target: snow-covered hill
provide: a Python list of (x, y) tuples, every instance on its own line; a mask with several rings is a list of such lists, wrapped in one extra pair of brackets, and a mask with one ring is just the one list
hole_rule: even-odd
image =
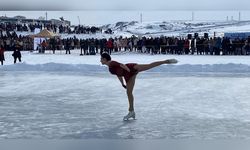
[[(250, 21), (219, 21), (215, 22), (209, 21), (185, 21), (151, 22), (146, 22), (140, 23), (136, 21), (131, 22), (118, 22), (114, 24), (109, 24), (101, 26), (103, 33), (89, 34), (61, 34), (61, 38), (73, 38), (73, 37), (85, 39), (88, 38), (95, 38), (99, 39), (104, 38), (113, 38), (122, 36), (123, 37), (140, 36), (154, 37), (165, 36), (174, 36), (185, 37), (189, 34), (199, 33), (202, 37), (205, 33), (209, 33), (209, 36), (220, 36), (224, 36), (224, 33), (229, 32), (250, 32)], [(113, 34), (106, 34), (103, 32), (110, 28), (113, 32)], [(23, 33), (17, 33), (23, 35), (28, 35), (33, 33), (21, 32)]]
[(115, 24), (111, 24), (103, 26), (103, 29), (110, 28), (114, 31), (115, 34), (125, 33), (144, 36), (162, 36), (160, 35), (169, 36), (185, 36), (190, 33), (196, 33), (196, 32), (202, 35), (204, 34), (202, 33), (208, 33), (213, 36), (215, 31), (217, 36), (222, 36), (226, 32), (248, 32), (250, 29), (250, 21), (227, 21), (221, 22), (223, 21), (217, 22), (210, 22), (188, 21), (179, 21), (157, 22), (147, 22), (141, 23), (134, 21), (132, 22), (119, 22)]
[(174, 36), (185, 37), (189, 34), (199, 33), (202, 37), (206, 32), (211, 36), (224, 36), (224, 33), (229, 32), (250, 32), (250, 21), (219, 21), (215, 22), (209, 21), (172, 21), (164, 22), (166, 21), (160, 22), (146, 22), (140, 23), (136, 21), (131, 22), (118, 22), (114, 24), (109, 24), (101, 26), (103, 31), (110, 29), (113, 31), (113, 34), (103, 34), (105, 33), (89, 34), (85, 35), (81, 34), (73, 34), (67, 35), (65, 34), (61, 36), (64, 38), (74, 37), (81, 38), (100, 38), (121, 37), (119, 36), (126, 37), (131, 37), (132, 35), (139, 36), (155, 37), (164, 36)]

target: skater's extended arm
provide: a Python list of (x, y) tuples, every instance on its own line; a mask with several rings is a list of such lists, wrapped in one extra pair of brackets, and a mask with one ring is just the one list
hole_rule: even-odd
[(130, 70), (126, 65), (122, 64), (120, 64), (120, 67), (124, 69), (129, 72), (130, 72)]
[(117, 76), (121, 83), (124, 88), (126, 88), (126, 84), (125, 86), (124, 83), (122, 76)]

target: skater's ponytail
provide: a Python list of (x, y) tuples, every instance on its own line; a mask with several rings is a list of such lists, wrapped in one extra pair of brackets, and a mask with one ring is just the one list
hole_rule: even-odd
[(110, 55), (106, 53), (102, 53), (101, 56), (103, 58), (104, 58), (108, 61), (110, 61), (111, 60), (111, 56)]

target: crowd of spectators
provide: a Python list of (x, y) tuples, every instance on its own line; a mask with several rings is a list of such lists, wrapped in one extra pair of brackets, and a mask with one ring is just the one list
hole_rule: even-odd
[[(39, 50), (39, 53), (44, 53), (49, 50), (53, 50), (53, 53), (64, 50), (66, 54), (71, 54), (71, 50), (79, 50), (80, 55), (94, 55), (98, 53), (100, 54), (104, 52), (111, 54), (115, 52), (125, 51), (130, 52), (144, 53), (153, 54), (166, 54), (189, 55), (250, 55), (250, 38), (237, 38), (231, 39), (227, 37), (210, 37), (206, 36), (202, 37), (196, 36), (190, 38), (188, 35), (185, 37), (168, 37), (164, 36), (158, 37), (146, 37), (144, 36), (140, 37), (134, 36), (128, 37), (104, 38), (100, 39), (94, 38), (82, 39), (74, 37), (63, 39), (59, 38), (59, 37), (47, 39), (42, 42), (38, 46), (35, 50)], [(71, 27), (62, 25), (58, 26), (50, 24), (22, 24), (0, 23), (0, 36), (1, 58), (1, 65), (4, 60), (4, 51), (21, 51), (25, 50), (32, 51), (34, 50), (34, 41), (31, 36), (24, 36), (21, 34), (18, 35), (17, 32), (20, 33), (28, 31), (30, 32), (34, 32), (35, 28), (45, 29), (61, 34), (93, 34), (98, 32), (102, 33), (101, 29), (97, 27), (92, 27), (76, 26), (72, 29)], [(112, 30), (108, 30), (104, 32), (112, 33)]]
[[(90, 26), (92, 27), (80, 25), (71, 27), (69, 26), (58, 25), (52, 24), (46, 24), (36, 23), (24, 24), (6, 23), (0, 23), (0, 31), (5, 31), (12, 32), (10, 31), (21, 32), (34, 32), (35, 28), (39, 28), (40, 30), (45, 29), (47, 29), (55, 33), (66, 34), (92, 34), (105, 32), (109, 31), (110, 29), (106, 31), (102, 31), (102, 28), (93, 26)], [(108, 33), (109, 33), (111, 34), (112, 32), (113, 31), (109, 32)]]
[(187, 54), (206, 55), (250, 55), (250, 44), (249, 39), (241, 39), (237, 38), (235, 39), (215, 37), (216, 38), (197, 38), (193, 39), (172, 37), (162, 37), (148, 38), (144, 37), (140, 38), (133, 36), (129, 38), (125, 37), (114, 38), (104, 39), (93, 39), (95, 38), (87, 39), (79, 39), (75, 38), (59, 39), (51, 39), (47, 41), (47, 45), (46, 49), (50, 49), (54, 51), (64, 49), (70, 51), (70, 50), (81, 49), (81, 54), (86, 55), (106, 52), (110, 54), (114, 52), (124, 51), (133, 52), (155, 54), (175, 54), (182, 55)]

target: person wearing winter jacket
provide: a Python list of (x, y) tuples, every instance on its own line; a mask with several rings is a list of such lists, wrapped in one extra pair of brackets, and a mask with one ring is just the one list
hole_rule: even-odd
[(186, 39), (184, 43), (184, 48), (186, 56), (188, 53), (189, 55), (190, 49), (190, 43), (189, 39)]
[(15, 49), (12, 55), (14, 58), (14, 65), (16, 62), (18, 58), (19, 62), (21, 62), (21, 53), (19, 49)]
[(3, 65), (3, 61), (5, 61), (4, 52), (4, 48), (1, 44), (0, 51), (0, 57), (1, 65)]
[(111, 38), (107, 41), (106, 46), (108, 51), (107, 51), (110, 56), (112, 52), (114, 47), (112, 39)]

